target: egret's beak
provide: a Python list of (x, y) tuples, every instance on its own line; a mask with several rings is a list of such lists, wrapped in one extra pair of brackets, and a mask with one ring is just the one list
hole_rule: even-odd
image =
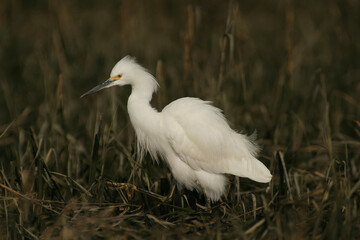
[(79, 98), (82, 98), (88, 95), (99, 91), (103, 89), (111, 86), (111, 85), (114, 81), (114, 80), (110, 78), (111, 79), (109, 79), (93, 88), (87, 92), (80, 96), (82, 97)]

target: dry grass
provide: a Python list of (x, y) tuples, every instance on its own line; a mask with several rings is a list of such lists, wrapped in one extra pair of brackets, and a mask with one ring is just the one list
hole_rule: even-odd
[[(356, 1), (262, 1), (220, 2), (172, 3), (165, 1), (31, 1), (5, 0), (0, 5), (0, 230), (2, 239), (144, 239), (360, 239), (360, 99), (360, 25), (360, 4)], [(226, 197), (214, 205), (213, 214), (203, 210), (204, 198), (193, 192), (176, 190), (174, 201), (166, 204), (137, 193), (108, 189), (104, 180), (126, 181), (158, 193), (166, 193), (173, 181), (165, 164), (154, 165), (148, 155), (142, 162), (136, 154), (135, 137), (126, 113), (126, 101), (131, 89), (125, 88), (108, 90), (84, 100), (78, 97), (91, 87), (105, 79), (114, 63), (126, 54), (133, 55), (157, 77), (162, 86), (153, 103), (159, 110), (169, 102), (181, 96), (195, 96), (214, 101), (216, 106), (221, 107), (234, 127), (250, 133), (257, 129), (262, 150), (261, 158), (275, 176), (269, 186), (230, 176), (230, 185)]]

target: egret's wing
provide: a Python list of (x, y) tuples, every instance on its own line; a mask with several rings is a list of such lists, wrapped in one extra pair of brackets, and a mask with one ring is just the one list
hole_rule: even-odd
[(166, 135), (174, 152), (193, 169), (201, 169), (209, 172), (218, 173), (229, 173), (244, 177), (248, 177), (258, 181), (267, 181), (267, 179), (262, 179), (255, 176), (264, 174), (262, 173), (258, 174), (256, 169), (261, 169), (261, 172), (268, 171), (267, 175), (271, 175), (266, 167), (259, 161), (255, 158), (258, 148), (247, 136), (237, 133), (230, 128), (220, 109), (213, 106), (208, 102), (195, 98), (181, 98), (171, 103), (162, 111), (165, 121)]
[(209, 168), (204, 165), (211, 165), (217, 162), (219, 157), (224, 156), (226, 152), (226, 146), (224, 143), (224, 139), (230, 130), (220, 110), (212, 106), (207, 102), (194, 98), (181, 98), (169, 104), (162, 112), (166, 120), (166, 129), (169, 142), (176, 153), (194, 169), (202, 168)]

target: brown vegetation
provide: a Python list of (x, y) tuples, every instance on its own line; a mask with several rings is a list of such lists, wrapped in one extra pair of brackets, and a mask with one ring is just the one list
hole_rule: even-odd
[[(4, 0), (0, 4), (0, 236), (5, 239), (144, 239), (340, 239), (360, 239), (360, 211), (360, 2), (351, 0), (339, 1), (195, 1), (79, 1)], [(174, 99), (184, 96), (197, 96), (210, 101), (222, 109), (234, 128), (250, 133), (256, 129), (263, 150), (260, 158), (275, 176), (269, 186), (231, 176), (227, 196), (214, 205), (212, 214), (203, 209), (204, 199), (193, 192), (176, 190), (174, 201), (165, 204), (138, 193), (109, 189), (105, 183), (106, 179), (129, 182), (157, 193), (166, 193), (173, 181), (166, 166), (153, 164), (148, 155), (142, 162), (136, 154), (135, 136), (126, 112), (126, 102), (130, 88), (120, 88), (107, 90), (86, 99), (78, 99), (88, 89), (106, 79), (113, 65), (126, 54), (133, 55), (156, 76), (161, 87), (152, 104), (159, 110)]]

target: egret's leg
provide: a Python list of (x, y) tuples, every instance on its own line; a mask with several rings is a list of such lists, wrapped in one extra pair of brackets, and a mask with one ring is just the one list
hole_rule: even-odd
[[(149, 196), (157, 199), (161, 201), (162, 202), (169, 202), (172, 200), (176, 185), (174, 184), (171, 189), (171, 190), (168, 195), (169, 196), (163, 196), (159, 194), (143, 189), (139, 188), (133, 184), (129, 183), (119, 183), (110, 181), (106, 181), (106, 184), (110, 186), (110, 187), (124, 189), (128, 190), (129, 189), (136, 191)], [(129, 191), (128, 193), (127, 191), (128, 196), (130, 195)]]
[(206, 204), (206, 210), (210, 213), (212, 213), (212, 210), (210, 198), (208, 196), (205, 189), (204, 188), (204, 192)]

